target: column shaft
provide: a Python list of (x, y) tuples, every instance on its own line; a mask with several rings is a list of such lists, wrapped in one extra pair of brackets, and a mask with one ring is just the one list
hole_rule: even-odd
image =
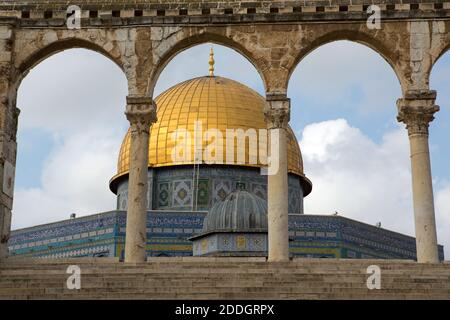
[(148, 154), (150, 125), (156, 121), (156, 114), (154, 105), (150, 98), (132, 98), (128, 97), (128, 102), (126, 115), (131, 125), (130, 165), (128, 191), (128, 203), (126, 233), (125, 248), (125, 262), (137, 263), (146, 261), (147, 256), (146, 251), (147, 234), (146, 230), (147, 220), (147, 200), (148, 180), (147, 176), (148, 168)]
[(428, 139), (427, 135), (414, 134), (409, 136), (410, 142), (411, 157), (412, 179), (413, 195), (416, 241), (418, 262), (438, 262), (437, 238), (436, 229), (434, 203), (432, 181)]
[[(278, 137), (277, 146), (271, 147), (271, 150), (277, 152), (278, 162), (279, 167), (276, 173), (268, 174), (268, 253), (269, 261), (285, 261), (289, 260), (289, 247), (288, 216), (288, 189), (286, 132), (285, 129), (276, 128), (269, 131), (276, 131), (268, 133), (273, 137)], [(274, 145), (274, 139), (271, 139), (271, 145)]]
[(265, 113), (269, 129), (270, 151), (270, 158), (268, 174), (268, 260), (272, 262), (289, 261), (289, 241), (288, 218), (288, 180), (287, 157), (287, 129), (290, 112), (290, 102), (288, 98), (273, 100), (268, 99), (268, 107)]
[(428, 137), (428, 132), (429, 124), (434, 118), (434, 113), (438, 111), (439, 107), (434, 104), (436, 93), (435, 91), (414, 91), (405, 93), (405, 98), (398, 100), (397, 104), (399, 112), (398, 116), (398, 120), (405, 123), (407, 127), (410, 143), (412, 181), (416, 241), (417, 261), (421, 263), (439, 263), (437, 240), (432, 180)]

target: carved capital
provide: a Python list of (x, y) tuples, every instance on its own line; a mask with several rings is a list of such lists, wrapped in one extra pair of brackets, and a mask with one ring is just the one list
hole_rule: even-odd
[(264, 112), (268, 128), (269, 129), (282, 128), (287, 129), (290, 118), (290, 99), (284, 97), (280, 99), (279, 97), (272, 97), (268, 96), (266, 106)]
[(435, 105), (436, 91), (427, 90), (425, 91), (421, 91), (407, 92), (404, 98), (397, 100), (398, 115), (397, 120), (406, 124), (406, 126), (409, 135), (415, 135), (419, 134), (424, 135), (428, 135), (429, 123), (434, 120), (434, 114), (439, 110), (439, 106)]
[(140, 133), (145, 132), (149, 134), (150, 126), (157, 121), (156, 106), (153, 100), (149, 97), (137, 97), (127, 96), (127, 105), (126, 109), (125, 114), (131, 126), (131, 130)]

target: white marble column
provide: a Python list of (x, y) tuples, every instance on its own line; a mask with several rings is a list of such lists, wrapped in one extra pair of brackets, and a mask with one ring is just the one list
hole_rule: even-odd
[(421, 263), (435, 263), (439, 262), (437, 240), (435, 216), (430, 158), (428, 140), (428, 130), (429, 124), (434, 118), (434, 113), (438, 111), (439, 107), (434, 104), (436, 95), (436, 91), (411, 91), (406, 94), (404, 98), (397, 101), (398, 111), (398, 120), (406, 124), (409, 136), (411, 161), (414, 211), (417, 254), (417, 261)]
[(131, 136), (129, 180), (128, 193), (128, 203), (125, 246), (125, 262), (135, 263), (147, 261), (146, 248), (147, 234), (146, 230), (147, 218), (147, 200), (148, 180), (147, 176), (148, 166), (149, 134), (151, 125), (156, 121), (156, 107), (152, 99), (148, 97), (132, 97), (128, 96), (127, 101), (126, 116), (130, 123)]
[(289, 242), (288, 219), (288, 189), (287, 154), (287, 130), (290, 114), (290, 100), (283, 96), (268, 96), (265, 114), (269, 132), (270, 150), (270, 157), (268, 173), (268, 260), (272, 262), (285, 261), (289, 261)]

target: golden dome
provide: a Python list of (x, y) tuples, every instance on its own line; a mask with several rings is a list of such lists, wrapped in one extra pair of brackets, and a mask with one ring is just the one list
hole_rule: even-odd
[[(173, 162), (172, 151), (176, 144), (172, 137), (172, 133), (179, 129), (186, 129), (194, 138), (194, 122), (201, 121), (203, 134), (209, 129), (219, 129), (223, 134), (224, 158), (223, 164), (231, 165), (225, 161), (226, 140), (226, 129), (263, 129), (267, 128), (263, 112), (265, 99), (255, 91), (240, 83), (229, 79), (215, 76), (206, 76), (185, 81), (170, 88), (156, 98), (158, 121), (151, 127), (149, 147), (149, 167), (165, 167), (169, 166), (193, 164), (193, 161)], [(288, 143), (288, 172), (303, 176), (303, 164), (300, 149), (296, 138), (291, 128), (289, 128)], [(118, 173), (111, 181), (115, 180), (119, 177), (128, 174), (129, 168), (130, 134), (128, 130), (121, 147), (118, 162)], [(257, 148), (252, 149), (247, 142), (246, 149), (246, 162), (240, 166), (262, 167), (261, 163), (249, 164), (249, 155), (258, 154)], [(209, 143), (203, 142), (203, 151)], [(192, 156), (195, 149), (192, 145)]]

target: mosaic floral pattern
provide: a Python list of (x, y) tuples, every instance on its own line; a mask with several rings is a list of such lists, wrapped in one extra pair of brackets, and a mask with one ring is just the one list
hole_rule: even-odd
[(174, 181), (173, 185), (174, 187), (172, 194), (172, 202), (174, 207), (182, 207), (191, 206), (192, 204), (192, 181)]
[(223, 180), (215, 180), (214, 182), (213, 197), (213, 203), (220, 202), (218, 201), (223, 201), (231, 192), (232, 191), (231, 186), (231, 181)]
[(169, 207), (170, 205), (170, 183), (168, 182), (162, 182), (158, 184), (157, 197), (157, 201), (158, 207)]

